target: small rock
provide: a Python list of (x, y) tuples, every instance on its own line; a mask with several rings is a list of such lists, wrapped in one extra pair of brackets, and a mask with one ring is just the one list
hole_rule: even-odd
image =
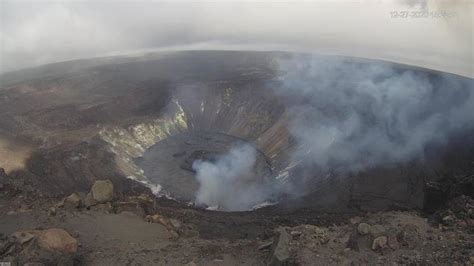
[(84, 204), (86, 208), (90, 208), (92, 206), (96, 205), (97, 203), (94, 199), (91, 192), (89, 192), (86, 196), (84, 202)]
[(453, 225), (454, 223), (454, 217), (452, 215), (448, 215), (442, 218), (442, 223), (447, 226)]
[(291, 231), (290, 234), (293, 238), (294, 239), (295, 239), (301, 236), (302, 234), (302, 232), (298, 231)]
[(274, 241), (268, 241), (268, 242), (261, 244), (258, 248), (258, 250), (264, 250), (269, 248), (273, 245)]
[(55, 251), (63, 253), (77, 253), (77, 240), (64, 230), (62, 229), (52, 228), (46, 230), (40, 231), (38, 237), (38, 244), (40, 247), (50, 251)]
[(17, 214), (17, 212), (13, 210), (9, 211), (8, 210), (7, 215), (13, 215)]
[(182, 225), (180, 221), (176, 219), (172, 218), (173, 219), (169, 219), (170, 224), (176, 229), (179, 229), (181, 226)]
[(107, 202), (112, 201), (114, 189), (113, 184), (110, 180), (99, 180), (95, 181), (91, 189), (91, 193), (94, 200), (100, 203), (104, 203)]
[(359, 233), (359, 234), (364, 235), (368, 235), (371, 230), (371, 226), (369, 224), (365, 223), (360, 223), (357, 228), (357, 229)]
[(55, 216), (57, 212), (55, 207), (52, 207), (48, 209), (48, 215), (51, 216)]
[(161, 216), (157, 214), (153, 214), (155, 215), (148, 215), (145, 217), (145, 221), (151, 223), (158, 223), (159, 221), (159, 219)]
[(289, 248), (290, 237), (288, 233), (283, 229), (278, 229), (279, 235), (277, 243), (273, 251), (272, 263), (270, 264), (275, 265), (285, 265), (288, 261), (290, 257), (290, 253)]
[(356, 224), (361, 222), (362, 218), (358, 216), (357, 216), (350, 218), (350, 223), (352, 224)]
[(72, 194), (65, 198), (63, 202), (64, 202), (64, 207), (71, 209), (73, 209), (80, 208), (82, 205), (82, 200), (79, 194), (75, 193), (72, 193)]
[(381, 236), (376, 238), (375, 238), (372, 244), (372, 250), (376, 250), (385, 248), (387, 245), (387, 237), (385, 236)]
[(169, 219), (158, 214), (153, 214), (155, 215), (149, 215), (145, 217), (145, 221), (153, 223), (159, 223), (164, 226), (169, 230), (172, 230), (173, 227)]

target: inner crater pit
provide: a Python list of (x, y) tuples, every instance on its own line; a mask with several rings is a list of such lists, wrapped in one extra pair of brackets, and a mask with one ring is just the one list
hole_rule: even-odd
[[(223, 176), (217, 176), (223, 183), (234, 166), (230, 165), (240, 160), (249, 160), (249, 170), (241, 173), (237, 172), (237, 176), (232, 177), (238, 180), (240, 186), (257, 187), (266, 187), (272, 179), (272, 170), (270, 162), (262, 152), (257, 149), (249, 142), (240, 138), (222, 133), (205, 131), (191, 131), (170, 136), (158, 142), (146, 151), (138, 164), (151, 183), (158, 184), (162, 186), (162, 192), (179, 201), (190, 202), (194, 203), (201, 184), (197, 177), (196, 163), (202, 162), (214, 165), (220, 165), (228, 168), (219, 173)], [(243, 153), (237, 156), (242, 158), (228, 158), (229, 154), (235, 149), (240, 147), (251, 147), (254, 151), (249, 155)], [(242, 168), (241, 164), (233, 168)], [(201, 175), (208, 175), (205, 171)], [(229, 162), (221, 162), (226, 159)]]

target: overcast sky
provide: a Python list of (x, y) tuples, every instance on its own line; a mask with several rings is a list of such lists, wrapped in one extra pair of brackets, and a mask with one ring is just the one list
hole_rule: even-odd
[[(288, 2), (250, 1), (230, 2), (176, 1), (172, 2), (154, 1), (0, 1), (0, 27), (1, 55), (0, 72), (35, 66), (47, 63), (73, 59), (120, 54), (149, 49), (238, 49), (261, 50), (287, 50), (374, 58), (422, 66), (467, 76), (474, 77), (473, 18), (473, 1), (467, 0), (426, 1), (420, 0), (376, 1), (324, 1)], [(412, 13), (406, 18), (393, 18), (392, 15), (405, 11), (427, 11), (428, 17), (418, 18), (423, 13)]]

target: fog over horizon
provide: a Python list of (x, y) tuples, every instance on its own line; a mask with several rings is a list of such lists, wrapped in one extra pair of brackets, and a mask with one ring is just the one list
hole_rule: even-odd
[[(306, 52), (378, 59), (420, 66), (474, 78), (473, 61), (473, 3), (467, 0), (448, 1), (412, 0), (384, 1), (304, 1), (281, 3), (262, 1), (219, 2), (191, 1), (187, 2), (141, 1), (135, 2), (70, 0), (72, 1), (1, 1), (0, 6), (0, 73), (51, 63), (76, 59), (115, 55), (144, 51), (177, 50), (273, 50)], [(430, 16), (422, 18), (419, 13), (413, 13), (415, 17), (397, 18), (393, 16), (412, 11), (426, 12)]]

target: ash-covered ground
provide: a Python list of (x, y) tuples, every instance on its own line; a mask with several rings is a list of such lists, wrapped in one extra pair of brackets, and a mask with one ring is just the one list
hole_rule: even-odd
[(473, 264), (474, 128), (472, 116), (474, 109), (473, 80), (440, 72), (370, 60), (272, 52), (191, 51), (147, 54), (137, 57), (116, 57), (66, 62), (5, 74), (1, 77), (0, 100), (0, 165), (0, 190), (0, 261), (20, 264), (39, 262), (44, 264), (111, 265), (186, 264), (190, 265), (279, 264)]

